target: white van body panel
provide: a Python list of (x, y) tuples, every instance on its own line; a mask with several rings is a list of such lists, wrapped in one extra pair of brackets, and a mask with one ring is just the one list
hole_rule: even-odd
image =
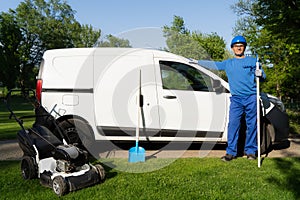
[[(141, 70), (142, 91), (145, 100), (144, 113), (144, 118), (148, 128), (159, 128), (159, 117), (158, 110), (155, 106), (157, 105), (157, 100), (155, 80), (155, 75), (153, 63), (153, 57), (152, 53), (146, 53), (143, 51), (126, 51), (124, 54), (118, 55), (109, 63), (107, 63), (107, 66), (102, 66), (103, 70), (95, 71), (94, 76), (95, 83), (94, 86), (94, 98), (96, 103), (95, 106), (95, 111), (96, 125), (99, 126), (127, 128), (137, 127), (137, 104), (136, 100), (139, 90), (139, 70)], [(103, 63), (101, 59), (106, 59), (102, 52), (106, 49), (97, 49), (94, 58), (96, 63)]]
[[(138, 114), (142, 122), (139, 128), (144, 128), (145, 132), (141, 134), (140, 140), (165, 141), (227, 141), (227, 131), (229, 100), (230, 93), (226, 92), (219, 93), (213, 92), (175, 90), (163, 88), (161, 60), (180, 63), (195, 69), (214, 80), (219, 80), (224, 88), (229, 91), (228, 84), (223, 80), (211, 72), (195, 64), (190, 63), (188, 59), (163, 51), (148, 49), (120, 48), (76, 48), (72, 49), (47, 50), (43, 57), (43, 66), (41, 66), (39, 78), (43, 80), (42, 98), (41, 103), (51, 114), (57, 118), (74, 115), (83, 118), (92, 128), (96, 140), (135, 140), (134, 131), (137, 124), (137, 97), (140, 85), (143, 98), (142, 112)], [(141, 80), (138, 79), (141, 71)]]
[(43, 88), (47, 88), (52, 89), (57, 88), (72, 89), (76, 88), (79, 89), (91, 89), (93, 86), (93, 49), (68, 49), (70, 50), (62, 49), (56, 50), (50, 50), (45, 52), (43, 57), (44, 61), (43, 78)]

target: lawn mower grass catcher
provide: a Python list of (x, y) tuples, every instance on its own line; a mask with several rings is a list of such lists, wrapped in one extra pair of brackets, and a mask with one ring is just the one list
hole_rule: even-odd
[[(17, 138), (19, 145), (23, 152), (23, 156), (21, 162), (21, 168), (22, 176), (25, 180), (39, 178), (42, 185), (52, 188), (59, 197), (67, 193), (103, 182), (105, 178), (105, 169), (99, 164), (93, 165), (88, 162), (88, 152), (77, 147), (76, 144), (67, 144), (61, 131), (58, 131), (60, 135), (59, 138), (51, 132), (46, 126), (57, 126), (57, 130), (59, 130), (55, 118), (50, 115), (40, 104), (35, 97), (35, 92), (32, 90), (23, 90), (22, 93), (35, 106), (35, 115), (18, 117), (13, 112), (10, 104), (11, 94), (16, 91), (21, 92), (18, 90), (10, 90), (6, 97), (5, 102), (10, 113), (10, 118), (14, 118), (22, 128), (17, 134)], [(22, 119), (35, 117), (35, 122), (31, 128), (25, 129)], [(32, 96), (34, 97), (34, 101), (32, 101)]]

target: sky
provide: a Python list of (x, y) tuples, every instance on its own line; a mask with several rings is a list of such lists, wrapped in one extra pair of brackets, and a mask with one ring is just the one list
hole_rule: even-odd
[[(165, 41), (160, 30), (164, 25), (171, 26), (175, 15), (183, 18), (186, 28), (191, 31), (197, 31), (206, 34), (216, 33), (224, 39), (228, 47), (233, 36), (232, 34), (237, 18), (236, 14), (232, 10), (230, 6), (234, 4), (237, 0), (66, 0), (72, 9), (76, 11), (75, 18), (82, 24), (89, 24), (97, 29), (101, 29), (102, 36), (110, 34), (119, 37), (130, 40), (133, 47), (149, 47), (158, 48)], [(0, 12), (7, 12), (9, 8), (15, 9), (22, 0), (0, 0)]]

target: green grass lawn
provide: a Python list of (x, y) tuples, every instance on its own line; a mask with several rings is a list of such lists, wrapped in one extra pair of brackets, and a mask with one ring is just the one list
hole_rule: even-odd
[[(274, 199), (279, 200), (289, 200), (300, 199), (300, 158), (269, 158), (265, 159), (261, 168), (257, 168), (257, 162), (248, 160), (244, 158), (240, 158), (228, 163), (224, 163), (218, 158), (187, 158), (183, 159), (178, 159), (162, 169), (146, 173), (128, 173), (105, 167), (107, 172), (107, 178), (104, 183), (70, 193), (60, 199), (164, 199), (228, 199), (232, 200), (251, 199), (259, 200), (263, 199), (270, 200)], [(19, 161), (0, 161), (0, 199), (58, 199), (51, 189), (40, 185), (38, 179), (25, 181), (21, 177), (19, 167)], [(147, 160), (146, 163), (127, 163), (128, 167), (142, 167), (147, 164), (158, 165), (167, 159), (154, 159), (152, 160)]]
[[(257, 161), (249, 161), (244, 158), (240, 158), (228, 163), (224, 163), (218, 158), (187, 158), (174, 160), (166, 159), (152, 159), (148, 160), (144, 163), (128, 163), (126, 159), (104, 160), (100, 161), (109, 165), (105, 166), (107, 173), (107, 180), (101, 184), (70, 193), (60, 199), (126, 199), (182, 199), (186, 200), (191, 199), (227, 199), (232, 200), (236, 199), (275, 200), (289, 200), (300, 199), (300, 158), (266, 158), (263, 163), (260, 169), (257, 168)], [(41, 186), (38, 179), (26, 181), (22, 179), (20, 171), (20, 161), (0, 161), (0, 199), (58, 199), (51, 189)], [(8, 119), (9, 113), (1, 100), (0, 105), (0, 140), (15, 139), (17, 131), (21, 129), (14, 119)], [(33, 107), (29, 104), (17, 98), (14, 102), (13, 109), (18, 116), (33, 115)], [(27, 119), (23, 121), (26, 127), (31, 126), (35, 119)], [(127, 171), (153, 171), (145, 173), (130, 173)], [(119, 166), (116, 168), (109, 168), (113, 166)], [(156, 168), (160, 170), (150, 170)]]
[[(1, 99), (0, 104), (0, 140), (15, 139), (16, 139), (16, 137), (17, 131), (21, 129), (21, 128), (18, 124), (13, 118), (9, 119), (10, 113), (7, 108), (6, 104)], [(12, 99), (11, 108), (18, 117), (32, 115), (34, 115), (34, 109), (32, 105), (22, 98), (18, 96), (13, 96)], [(24, 124), (22, 124), (26, 127), (31, 127), (31, 126), (34, 122), (34, 118), (30, 118), (28, 119), (24, 119)]]

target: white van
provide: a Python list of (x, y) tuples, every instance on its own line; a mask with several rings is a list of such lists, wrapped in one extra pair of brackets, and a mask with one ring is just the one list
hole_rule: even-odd
[[(187, 141), (191, 142), (198, 141), (226, 142), (230, 91), (228, 83), (210, 71), (200, 66), (189, 59), (163, 51), (150, 49), (120, 48), (75, 48), (68, 49), (49, 50), (45, 52), (37, 79), (37, 94), (43, 106), (58, 120), (66, 135), (74, 142), (79, 142), (79, 138), (92, 138), (96, 140), (124, 141), (135, 140), (135, 130), (139, 116), (141, 120), (140, 127), (140, 140), (161, 141)], [(142, 103), (141, 112), (137, 114), (137, 96), (140, 92), (142, 96)], [(269, 135), (274, 135), (275, 130), (272, 123), (266, 119), (261, 122), (274, 128), (267, 128), (274, 131)], [(276, 106), (273, 105), (269, 110)]]

